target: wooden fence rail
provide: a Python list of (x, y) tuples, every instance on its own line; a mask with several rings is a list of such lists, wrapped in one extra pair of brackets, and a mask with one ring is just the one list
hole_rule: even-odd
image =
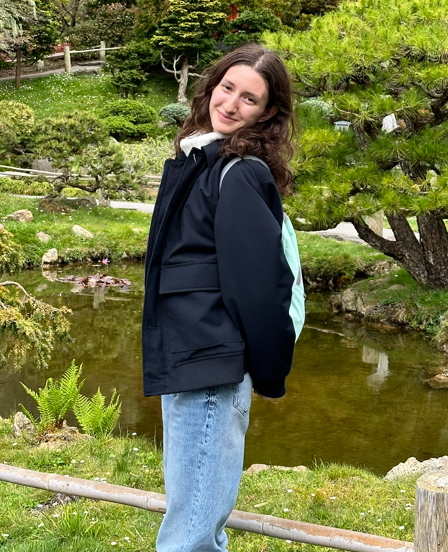
[[(412, 543), (346, 530), (312, 524), (265, 515), (233, 510), (226, 526), (231, 528), (291, 541), (353, 552), (448, 552), (443, 548), (425, 548), (415, 549)], [(0, 481), (42, 489), (53, 492), (122, 504), (164, 514), (166, 510), (165, 495), (133, 488), (65, 476), (34, 471), (12, 466), (0, 464)]]
[[(12, 178), (33, 178), (44, 177), (50, 180), (53, 180), (65, 175), (64, 174), (55, 172), (32, 169), (26, 169), (18, 167), (0, 165), (0, 169), (8, 169), (6, 170), (0, 171), (0, 177), (4, 176)], [(148, 174), (143, 176), (143, 178), (147, 179), (146, 185), (156, 187), (160, 186), (161, 175)], [(90, 181), (95, 179), (88, 175), (83, 175), (72, 173), (69, 176), (76, 177), (80, 180), (85, 180)], [(115, 177), (114, 173), (109, 175), (105, 177)]]

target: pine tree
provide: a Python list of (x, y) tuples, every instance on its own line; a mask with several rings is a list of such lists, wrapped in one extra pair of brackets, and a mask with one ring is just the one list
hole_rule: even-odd
[[(179, 84), (178, 103), (187, 103), (186, 92), (189, 76), (195, 76), (199, 77), (202, 75), (191, 72), (201, 64), (207, 64), (217, 55), (216, 46), (216, 35), (224, 29), (226, 18), (222, 0), (171, 0), (167, 14), (162, 20), (152, 40), (153, 45), (159, 49), (164, 70), (174, 75)], [(172, 70), (167, 65), (168, 59), (172, 60)]]
[[(435, 289), (448, 289), (448, 236), (445, 224), (448, 214), (448, 38), (446, 23), (448, 0), (360, 0), (343, 2), (337, 10), (313, 21), (308, 32), (293, 34), (279, 33), (265, 37), (268, 46), (276, 50), (284, 57), (302, 101), (300, 109), (304, 129), (293, 168), (298, 186), (296, 192), (289, 202), (288, 209), (298, 229), (321, 229), (333, 227), (342, 221), (352, 222), (361, 237), (373, 247), (401, 262), (417, 282)], [(389, 241), (374, 233), (365, 222), (365, 218), (383, 209), (397, 241)], [(335, 133), (334, 123), (341, 118), (351, 124), (348, 132)], [(408, 217), (416, 217), (420, 238), (414, 236)]]

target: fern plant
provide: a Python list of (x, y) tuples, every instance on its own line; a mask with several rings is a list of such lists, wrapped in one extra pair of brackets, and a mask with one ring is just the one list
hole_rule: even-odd
[(40, 416), (38, 424), (29, 411), (27, 411), (23, 405), (19, 405), (24, 414), (28, 416), (41, 432), (52, 427), (57, 428), (61, 428), (64, 420), (69, 411), (71, 411), (80, 395), (80, 391), (85, 381), (79, 383), (79, 379), (82, 372), (82, 363), (78, 368), (73, 360), (71, 365), (59, 380), (54, 381), (53, 378), (48, 378), (43, 389), (40, 387), (38, 393), (31, 389), (21, 382), (27, 393), (35, 399)]
[(109, 435), (116, 426), (121, 412), (122, 403), (119, 401), (120, 395), (117, 394), (116, 389), (114, 389), (112, 396), (108, 405), (105, 405), (106, 397), (102, 395), (99, 387), (96, 394), (90, 399), (80, 394), (73, 407), (74, 412), (79, 424), (86, 433), (94, 437), (105, 436)]

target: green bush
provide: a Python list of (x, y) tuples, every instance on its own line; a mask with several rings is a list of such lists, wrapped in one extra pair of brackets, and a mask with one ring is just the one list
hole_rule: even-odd
[(100, 118), (108, 118), (112, 116), (122, 117), (131, 123), (135, 124), (156, 123), (157, 121), (157, 113), (152, 107), (136, 100), (120, 99), (107, 103), (99, 113)]
[(181, 104), (177, 103), (173, 103), (165, 106), (159, 111), (159, 115), (162, 120), (168, 122), (172, 124), (176, 124), (182, 125), (190, 114), (191, 112), (190, 108), (186, 105)]
[[(98, 8), (89, 10), (88, 16), (81, 20), (74, 28), (68, 38), (71, 45), (72, 49), (81, 50), (92, 48), (98, 46), (100, 39), (106, 42), (107, 47), (117, 46), (122, 45), (127, 42), (132, 38), (134, 22), (134, 16), (133, 11), (127, 8), (119, 2), (100, 6)], [(78, 58), (98, 59), (98, 52), (77, 55)]]
[(229, 46), (237, 47), (247, 43), (259, 43), (261, 40), (261, 36), (264, 31), (274, 32), (281, 27), (281, 21), (269, 8), (259, 8), (254, 10), (250, 9), (242, 11), (237, 18), (233, 19), (229, 22), (229, 27), (230, 33), (224, 36), (223, 43)]
[(112, 136), (116, 139), (121, 141), (127, 138), (133, 138), (136, 134), (136, 126), (122, 115), (112, 116), (104, 118), (104, 122), (109, 133)]
[[(7, 230), (4, 228), (0, 230), (0, 274), (8, 272), (11, 273), (22, 268), (25, 264), (25, 257), (21, 246), (17, 244), (13, 241), (13, 235)], [(2, 324), (0, 320), (0, 326)]]
[(166, 134), (156, 126), (157, 114), (153, 108), (141, 102), (135, 100), (121, 99), (115, 101), (109, 102), (104, 108), (100, 110), (99, 115), (104, 122), (110, 135), (120, 141), (128, 139), (140, 139), (146, 137), (156, 137)]
[(123, 155), (127, 163), (140, 163), (145, 173), (162, 174), (164, 164), (167, 158), (174, 158), (174, 151), (173, 142), (165, 138), (149, 138), (137, 143), (123, 143), (119, 144), (120, 151)]
[(7, 177), (0, 177), (0, 193), (6, 193), (22, 195), (47, 195), (51, 190), (51, 185), (47, 182), (42, 182), (31, 180), (20, 180)]
[(148, 123), (136, 125), (135, 124), (136, 134), (139, 138), (155, 138), (162, 137), (166, 135), (166, 130), (159, 128), (156, 124)]
[(111, 82), (116, 88), (118, 94), (127, 98), (130, 95), (135, 98), (136, 93), (144, 88), (148, 74), (156, 68), (160, 63), (160, 53), (150, 45), (149, 41), (145, 40), (140, 40), (131, 42), (121, 49), (108, 54), (106, 59), (105, 70), (112, 75)]
[(35, 121), (34, 112), (30, 107), (22, 103), (14, 101), (4, 100), (0, 102), (0, 149), (9, 149), (18, 143), (20, 139), (29, 135), (33, 129)]
[(66, 197), (72, 198), (85, 197), (92, 195), (90, 192), (80, 189), (69, 186), (62, 189), (62, 194)]

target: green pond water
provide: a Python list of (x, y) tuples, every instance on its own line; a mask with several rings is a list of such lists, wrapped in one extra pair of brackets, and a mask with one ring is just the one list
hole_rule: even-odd
[[(328, 294), (308, 294), (306, 326), (296, 347), (293, 369), (287, 381), (287, 396), (273, 403), (254, 396), (244, 464), (261, 463), (292, 466), (326, 462), (346, 463), (369, 468), (381, 474), (413, 455), (421, 460), (448, 454), (448, 390), (431, 390), (426, 381), (430, 370), (444, 365), (447, 361), (426, 339), (414, 333), (373, 330), (330, 314), (326, 307)], [(71, 317), (73, 342), (56, 346), (48, 371), (38, 371), (29, 363), (18, 373), (11, 369), (0, 370), (0, 416), (6, 416), (17, 410), (20, 402), (37, 414), (34, 401), (23, 390), (20, 380), (33, 389), (44, 386), (46, 378), (60, 376), (75, 358), (77, 364), (83, 363), (84, 393), (91, 397), (98, 387), (109, 397), (115, 387), (123, 400), (123, 410), (118, 431), (143, 433), (160, 440), (162, 435), (159, 397), (144, 398), (142, 390), (140, 335), (143, 294), (143, 264), (111, 265), (107, 270), (98, 266), (68, 267), (43, 276), (40, 271), (23, 273), (15, 277), (27, 290), (53, 305), (66, 305), (74, 311)], [(127, 288), (98, 288), (82, 289), (71, 284), (50, 280), (55, 277), (93, 274), (106, 271), (110, 275), (129, 279), (133, 284)]]

